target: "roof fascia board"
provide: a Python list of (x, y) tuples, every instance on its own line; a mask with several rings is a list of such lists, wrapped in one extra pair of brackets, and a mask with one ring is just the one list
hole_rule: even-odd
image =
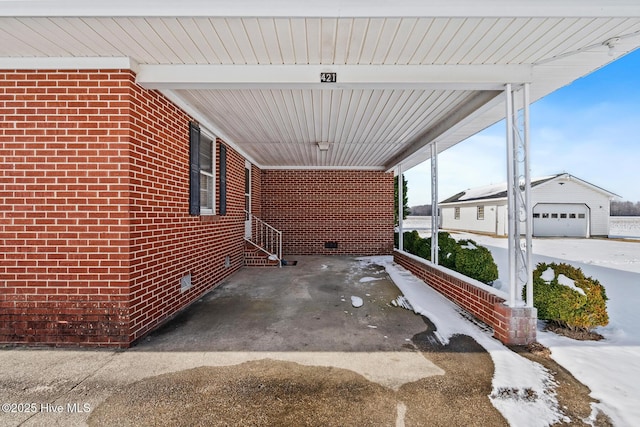
[(428, 129), (423, 135), (403, 150), (391, 158), (386, 164), (387, 170), (391, 170), (418, 153), (432, 142), (437, 140), (456, 130), (460, 126), (472, 119), (477, 115), (492, 107), (497, 103), (502, 102), (504, 91), (487, 91), (476, 93), (448, 116)]
[(523, 0), (519, 1), (505, 0), (433, 0), (426, 2), (422, 0), (397, 0), (393, 2), (373, 2), (369, 0), (324, 0), (320, 2), (302, 2), (298, 0), (253, 0), (219, 1), (183, 0), (179, 2), (172, 0), (113, 0), (106, 2), (95, 2), (83, 0), (60, 0), (53, 2), (49, 0), (2, 0), (0, 4), (0, 16), (23, 17), (191, 17), (209, 16), (230, 17), (392, 17), (513, 17), (627, 17), (640, 16), (640, 3), (634, 0)]
[(385, 171), (385, 168), (372, 166), (373, 167), (365, 166), (317, 166), (311, 165), (307, 166), (293, 165), (290, 166), (284, 165), (280, 166), (259, 166), (263, 170), (313, 170), (328, 171), (332, 170), (349, 171)]
[[(531, 189), (536, 192), (537, 189), (548, 185), (559, 180), (565, 179), (577, 182), (595, 191), (613, 198), (622, 196), (620, 196), (567, 173), (563, 173), (548, 179), (539, 178), (533, 179)], [(438, 205), (445, 206), (466, 205), (468, 204), (498, 201), (506, 201), (507, 197), (485, 197), (481, 198), (468, 200), (459, 200), (445, 203), (441, 203)], [(536, 183), (537, 180), (541, 180), (543, 182)]]
[[(140, 64), (136, 82), (147, 89), (358, 89), (362, 88), (470, 90), (503, 90), (505, 83), (520, 83), (531, 82), (533, 78), (533, 67), (529, 65), (357, 65), (186, 65), (182, 64), (166, 65)], [(320, 76), (324, 72), (337, 73), (336, 83), (322, 83)]]
[(443, 207), (453, 207), (457, 205), (462, 205), (481, 204), (489, 202), (503, 202), (501, 203), (494, 203), (497, 205), (503, 205), (507, 201), (507, 197), (500, 197), (498, 198), (487, 198), (477, 199), (465, 201), (459, 201), (443, 203), (438, 203), (438, 206)]

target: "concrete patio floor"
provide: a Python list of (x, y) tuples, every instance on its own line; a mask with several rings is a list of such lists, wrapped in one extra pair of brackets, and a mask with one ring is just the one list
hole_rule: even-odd
[[(179, 315), (126, 351), (11, 347), (0, 349), (0, 403), (22, 405), (2, 408), (0, 425), (232, 425), (245, 422), (252, 425), (391, 425), (422, 425), (421, 421), (439, 419), (431, 410), (438, 404), (447, 407), (440, 415), (443, 422), (459, 419), (467, 425), (504, 424), (503, 420), (488, 400), (493, 365), (487, 354), (470, 339), (452, 340), (451, 354), (444, 347), (433, 353), (424, 352), (430, 347), (437, 348), (430, 321), (389, 303), (401, 294), (382, 268), (347, 257), (300, 256), (296, 267), (242, 269)], [(364, 304), (357, 309), (351, 305), (351, 296), (362, 297)], [(486, 416), (474, 419), (479, 411)]]

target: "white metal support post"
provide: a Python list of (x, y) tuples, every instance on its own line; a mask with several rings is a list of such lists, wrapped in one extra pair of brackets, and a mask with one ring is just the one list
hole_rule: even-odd
[[(530, 136), (529, 127), (529, 84), (525, 83), (520, 91), (515, 91), (510, 83), (505, 86), (506, 104), (507, 163), (508, 233), (509, 279), (510, 284), (508, 305), (512, 307), (520, 305), (523, 286), (526, 286), (526, 307), (533, 307), (533, 290), (532, 285), (533, 279), (532, 256), (532, 210), (530, 193), (531, 185), (529, 159)], [(522, 93), (522, 109), (518, 110), (518, 92)]]
[(439, 244), (438, 243), (439, 220), (438, 205), (438, 161), (437, 144), (435, 141), (431, 143), (431, 192), (432, 200), (431, 207), (432, 205), (431, 228), (431, 261), (435, 264), (439, 264), (438, 255)]
[(404, 197), (403, 192), (403, 179), (402, 175), (403, 173), (402, 166), (401, 163), (398, 167), (398, 175), (397, 179), (398, 191), (398, 244), (398, 249), (403, 252), (403, 215), (403, 201)]

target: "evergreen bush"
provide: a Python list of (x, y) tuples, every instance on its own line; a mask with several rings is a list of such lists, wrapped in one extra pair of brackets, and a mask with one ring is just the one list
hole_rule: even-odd
[(438, 232), (438, 256), (439, 264), (449, 269), (456, 270), (456, 260), (457, 254), (459, 250), (459, 246), (455, 239), (451, 237), (449, 233), (445, 232)]
[(413, 254), (425, 259), (431, 260), (431, 248), (429, 239), (419, 238), (418, 239), (415, 244)]
[(417, 246), (419, 241), (422, 240), (417, 231), (403, 232), (403, 247), (404, 251), (414, 254), (416, 253)]
[[(585, 276), (580, 269), (564, 263), (556, 264), (539, 263), (534, 271), (533, 276), (533, 289), (534, 305), (537, 309), (539, 319), (550, 321), (558, 325), (574, 330), (589, 331), (598, 326), (606, 326), (609, 321), (606, 305), (607, 298), (604, 286), (600, 284), (598, 280)], [(523, 289), (523, 297), (527, 290)]]
[[(498, 270), (491, 253), (487, 248), (479, 245), (472, 240), (462, 240), (458, 242), (446, 232), (438, 232), (439, 260), (439, 265), (461, 273), (469, 277), (482, 282), (486, 284), (490, 284), (498, 278)], [(420, 237), (417, 231), (412, 231), (403, 233), (404, 239), (403, 245), (404, 251), (431, 261), (431, 237), (424, 239)], [(396, 247), (397, 245), (397, 233), (396, 235)]]
[(498, 270), (491, 253), (487, 248), (479, 245), (474, 240), (461, 240), (457, 242), (459, 244), (455, 258), (455, 270), (469, 277), (473, 278), (486, 284), (492, 284), (498, 277)]

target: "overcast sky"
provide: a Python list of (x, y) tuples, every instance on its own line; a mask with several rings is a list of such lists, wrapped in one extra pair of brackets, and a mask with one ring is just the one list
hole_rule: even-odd
[[(543, 176), (566, 172), (621, 196), (621, 200), (640, 201), (640, 49), (552, 94), (531, 105), (531, 177)], [(504, 122), (501, 122), (439, 154), (439, 200), (445, 199), (468, 188), (498, 183), (506, 181), (506, 148)], [(409, 206), (430, 204), (430, 160), (404, 173), (408, 183)]]

